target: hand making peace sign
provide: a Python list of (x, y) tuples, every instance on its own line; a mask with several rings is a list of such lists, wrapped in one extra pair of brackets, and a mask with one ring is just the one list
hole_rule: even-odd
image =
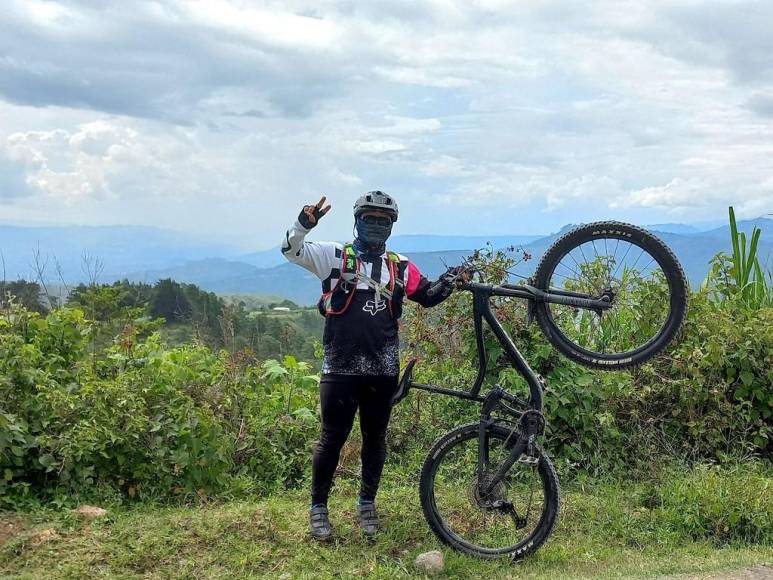
[(318, 203), (315, 205), (306, 205), (304, 206), (299, 219), (304, 227), (310, 228), (315, 226), (318, 222), (331, 208), (330, 204), (324, 207), (323, 206), (327, 196), (322, 196)]

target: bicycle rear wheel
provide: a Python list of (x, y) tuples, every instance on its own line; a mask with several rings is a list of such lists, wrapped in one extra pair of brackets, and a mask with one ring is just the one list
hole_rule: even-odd
[(686, 278), (681, 266), (671, 250), (658, 238), (644, 229), (628, 224), (610, 221), (593, 223), (578, 227), (561, 236), (544, 254), (535, 272), (534, 286), (544, 290), (555, 289), (576, 292), (596, 298), (608, 297), (613, 307), (599, 312), (576, 307), (542, 302), (535, 304), (536, 318), (547, 339), (564, 355), (587, 366), (606, 369), (617, 369), (638, 365), (650, 359), (665, 348), (680, 328), (686, 313), (688, 291)]
[[(484, 495), (477, 473), (479, 423), (471, 423), (452, 430), (435, 443), (423, 465), (420, 482), (420, 494), (423, 511), (432, 530), (440, 540), (454, 549), (479, 557), (490, 559), (504, 557), (519, 559), (531, 554), (545, 542), (553, 529), (558, 515), (560, 499), (558, 477), (548, 457), (541, 453), (538, 463), (534, 465), (516, 462), (488, 495)], [(509, 455), (518, 435), (502, 425), (495, 424), (488, 428), (486, 439), (489, 460), (486, 474), (493, 474)], [(509, 512), (495, 507), (497, 501), (510, 503), (515, 510)]]

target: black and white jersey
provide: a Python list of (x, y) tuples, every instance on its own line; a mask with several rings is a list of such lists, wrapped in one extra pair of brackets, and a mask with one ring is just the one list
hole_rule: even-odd
[[(323, 337), (323, 348), (324, 352), (322, 373), (326, 374), (395, 375), (399, 373), (399, 346), (397, 321), (391, 314), (387, 303), (383, 297), (377, 297), (375, 292), (364, 280), (358, 279), (356, 291), (349, 306), (342, 315), (327, 315)], [(313, 242), (304, 240), (309, 231), (297, 219), (286, 233), (281, 246), (283, 255), (291, 262), (298, 264), (313, 273), (321, 280), (323, 293), (332, 290), (341, 273), (344, 244), (337, 242)], [(406, 262), (406, 268), (401, 268), (405, 294), (408, 298), (428, 307), (441, 302), (446, 296), (439, 293), (430, 298), (425, 293), (431, 283), (405, 255), (397, 254), (401, 262)], [(374, 261), (358, 260), (361, 273), (386, 286), (390, 283), (389, 256), (385, 252)]]

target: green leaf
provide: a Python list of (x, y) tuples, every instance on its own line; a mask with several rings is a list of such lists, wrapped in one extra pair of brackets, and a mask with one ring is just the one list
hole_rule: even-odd
[(740, 377), (742, 382), (745, 386), (751, 386), (754, 380), (754, 376), (752, 372), (747, 370), (745, 370), (740, 373)]
[(576, 380), (576, 384), (579, 386), (588, 386), (592, 384), (593, 382), (593, 375), (588, 374), (586, 375), (580, 375)]

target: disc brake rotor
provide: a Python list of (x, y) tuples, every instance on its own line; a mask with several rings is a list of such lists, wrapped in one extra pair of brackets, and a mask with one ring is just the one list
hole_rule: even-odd
[(486, 488), (493, 479), (493, 474), (487, 473), (481, 478), (474, 478), (467, 487), (467, 492), (470, 503), (482, 510), (496, 510), (497, 502), (503, 502), (506, 498), (506, 485), (501, 481), (496, 484), (488, 494), (483, 494), (482, 490)]

